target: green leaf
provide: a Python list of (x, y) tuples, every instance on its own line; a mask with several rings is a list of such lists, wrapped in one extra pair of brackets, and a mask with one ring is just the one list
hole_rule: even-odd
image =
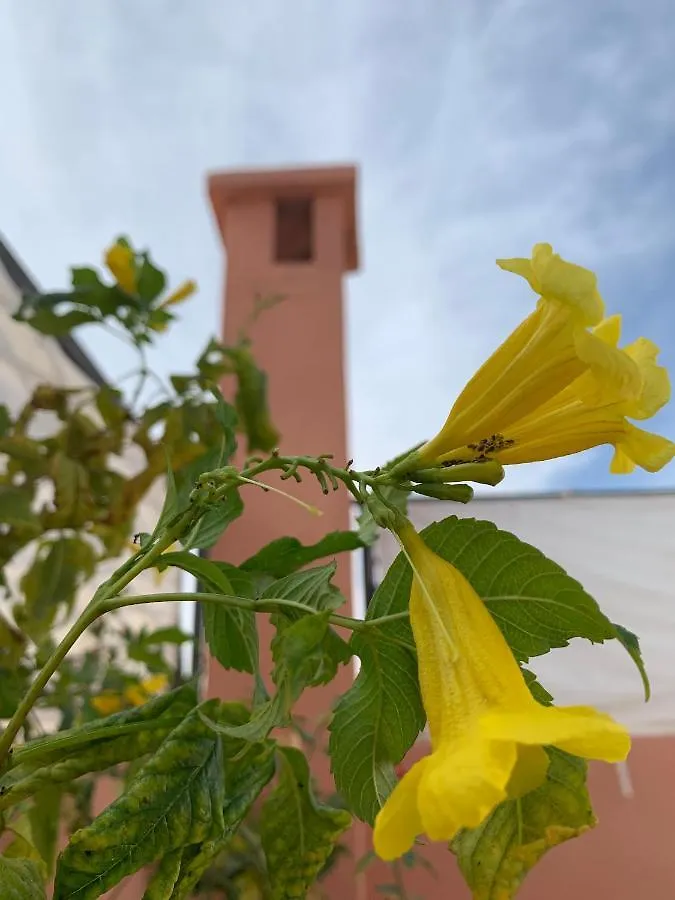
[(497, 807), (480, 827), (460, 832), (451, 845), (463, 874), (473, 893), (474, 900), (510, 900), (516, 893), (527, 873), (549, 849), (590, 829), (596, 824), (586, 786), (586, 765), (584, 761), (554, 748), (546, 748), (550, 761), (547, 779), (541, 787), (518, 800), (509, 800)]
[[(540, 551), (508, 532), (499, 530), (492, 522), (451, 517), (423, 529), (422, 536), (429, 547), (460, 570), (483, 599), (519, 661), (547, 653), (550, 649), (565, 647), (572, 638), (579, 637), (600, 643), (612, 639), (620, 639), (640, 669), (639, 647), (632, 653), (625, 642), (625, 628), (621, 639), (617, 627), (602, 613), (597, 603), (561, 566), (550, 560)], [(407, 591), (412, 579), (409, 572)]]
[(553, 701), (553, 696), (539, 683), (535, 674), (531, 671), (521, 667), (521, 672), (528, 687), (534, 698), (543, 705), (550, 705)]
[(47, 787), (68, 783), (87, 773), (104, 770), (120, 763), (135, 759), (155, 750), (173, 729), (196, 704), (195, 685), (188, 684), (168, 693), (153, 698), (142, 706), (127, 710), (45, 738), (36, 739), (15, 750), (13, 757), (14, 766), (0, 778), (0, 809), (9, 807)]
[(45, 891), (38, 864), (32, 860), (24, 859), (13, 859), (0, 856), (0, 884), (2, 888), (2, 900), (45, 900)]
[(62, 792), (59, 786), (49, 785), (39, 792), (33, 797), (33, 804), (28, 812), (28, 816), (33, 844), (44, 862), (46, 867), (47, 874), (51, 879), (54, 870), (59, 832)]
[(21, 580), (20, 586), (24, 596), (24, 603), (14, 605), (13, 612), (16, 621), (33, 640), (38, 641), (48, 633), (58, 613), (64, 611), (58, 608), (62, 605), (69, 610), (74, 602), (76, 591), (82, 576), (91, 574), (95, 563), (95, 554), (91, 545), (79, 537), (66, 537), (43, 543), (38, 548), (32, 564)]
[(166, 285), (166, 278), (165, 273), (153, 265), (146, 253), (144, 255), (137, 281), (137, 295), (149, 306), (163, 292)]
[[(330, 564), (293, 573), (270, 584), (262, 593), (261, 599), (290, 599), (307, 607), (308, 612), (331, 610), (337, 610), (344, 602), (344, 598), (337, 587), (331, 583), (336, 570), (336, 563)], [(301, 610), (291, 612), (286, 609), (285, 614), (296, 618), (304, 614)]]
[(78, 289), (105, 289), (106, 286), (101, 282), (98, 272), (94, 269), (89, 267), (73, 267), (71, 270), (71, 279), (72, 287)]
[(77, 308), (76, 304), (80, 299), (77, 293), (61, 292), (57, 293), (38, 295), (24, 295), (20, 307), (13, 316), (16, 321), (25, 322), (39, 332), (56, 337), (64, 336), (75, 328), (85, 324), (100, 321), (102, 317), (100, 312), (94, 308), (89, 309)]
[[(397, 780), (394, 769), (412, 745), (425, 723), (426, 717), (420, 697), (417, 673), (417, 661), (411, 627), (406, 618), (369, 629), (352, 637), (349, 648), (362, 659), (358, 678), (337, 704), (331, 725), (329, 751), (337, 789), (358, 817), (371, 824)], [(404, 557), (398, 556), (370, 602), (366, 618), (371, 620), (403, 611), (408, 608), (410, 583), (409, 567)]]
[[(27, 640), (26, 636), (12, 623), (11, 623), (0, 610), (0, 667), (3, 669), (14, 669), (23, 657), (26, 648)], [(4, 694), (6, 682), (2, 681), (2, 693)], [(1, 719), (5, 716), (0, 714)]]
[[(124, 794), (115, 801), (88, 826), (76, 832), (58, 860), (53, 900), (66, 900), (75, 896), (80, 900), (93, 900), (142, 867), (188, 844), (198, 843), (212, 838), (224, 830), (223, 808), (225, 800), (222, 773), (223, 762), (221, 740), (202, 721), (196, 708), (171, 732), (149, 761), (131, 779)], [(214, 700), (203, 703), (203, 710), (217, 712), (219, 701)]]
[(8, 407), (4, 404), (0, 404), (0, 437), (4, 437), (9, 431), (12, 424), (12, 419)]
[(238, 490), (231, 490), (217, 503), (219, 504), (208, 509), (193, 528), (180, 540), (186, 550), (195, 548), (200, 549), (209, 549), (213, 547), (231, 522), (238, 518), (243, 513), (244, 505)]
[(339, 665), (347, 661), (351, 655), (348, 646), (328, 625), (329, 613), (343, 602), (343, 597), (330, 582), (336, 568), (335, 564), (295, 573), (275, 582), (266, 589), (261, 599), (292, 599), (306, 607), (306, 613), (301, 609), (288, 609), (272, 614), (271, 621), (278, 631), (272, 642), (274, 665), (272, 679), (278, 690), (273, 697), (254, 708), (249, 721), (236, 727), (220, 726), (220, 732), (251, 741), (257, 741), (265, 738), (271, 729), (288, 722), (292, 706), (306, 687), (325, 683), (332, 680)]
[(59, 517), (59, 523), (66, 523), (70, 518), (81, 516), (91, 505), (88, 471), (83, 464), (70, 458), (65, 453), (57, 453), (52, 460), (51, 470), (55, 491), (54, 504), (56, 512)]
[[(223, 829), (221, 833), (199, 845), (192, 845), (184, 850), (178, 879), (169, 900), (188, 900), (201, 877), (227, 845), (249, 812), (253, 804), (274, 774), (274, 758), (275, 744), (268, 742), (246, 747), (245, 743), (223, 737), (224, 783)], [(246, 709), (235, 704), (222, 704), (217, 716), (221, 722), (228, 721), (233, 725), (244, 720), (248, 714)]]
[(256, 554), (241, 564), (241, 569), (269, 575), (275, 578), (281, 578), (294, 572), (315, 560), (364, 547), (366, 543), (356, 532), (344, 531), (336, 531), (328, 534), (317, 543), (310, 545), (304, 545), (295, 537), (283, 537), (273, 541), (264, 547)]
[(279, 749), (281, 769), (278, 785), (266, 800), (261, 813), (260, 836), (266, 856), (272, 900), (302, 900), (329, 857), (339, 837), (351, 824), (351, 816), (346, 810), (338, 809), (319, 803), (313, 794), (309, 767), (303, 753), (293, 748)]
[(166, 854), (160, 861), (143, 896), (143, 900), (171, 900), (174, 896), (174, 889), (178, 880), (184, 853), (184, 849), (181, 847)]
[(238, 382), (235, 404), (241, 425), (247, 437), (249, 452), (256, 450), (270, 452), (279, 443), (279, 433), (272, 422), (268, 405), (267, 376), (256, 364), (248, 345), (244, 343), (236, 347), (223, 349), (224, 354), (232, 362)]
[(211, 391), (216, 401), (216, 419), (222, 430), (223, 447), (221, 456), (216, 466), (223, 466), (227, 464), (237, 448), (236, 431), (238, 420), (238, 416), (235, 408), (229, 403), (225, 401), (219, 388), (212, 386)]
[(638, 637), (632, 632), (620, 625), (613, 623), (617, 639), (630, 655), (638, 669), (642, 680), (645, 697), (645, 703), (649, 701), (651, 694), (650, 684), (642, 656)]
[[(218, 603), (203, 603), (205, 636), (211, 652), (224, 668), (252, 673), (256, 672), (258, 657), (258, 635), (254, 611), (231, 607)], [(254, 590), (251, 575), (225, 563), (217, 563), (183, 551), (163, 554), (158, 561), (158, 569), (167, 564), (176, 566), (193, 575), (197, 578), (203, 591), (254, 599)]]
[(174, 472), (167, 456), (167, 469), (165, 487), (165, 497), (161, 512), (152, 535), (152, 539), (156, 539), (181, 509)]
[(32, 490), (5, 484), (0, 484), (0, 522), (13, 527), (26, 527), (39, 530), (40, 522), (39, 518), (32, 510)]

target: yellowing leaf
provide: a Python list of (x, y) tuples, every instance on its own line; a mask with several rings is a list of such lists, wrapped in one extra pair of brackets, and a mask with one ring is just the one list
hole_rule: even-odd
[(311, 777), (307, 761), (301, 751), (288, 747), (279, 751), (282, 767), (278, 785), (265, 802), (261, 817), (261, 838), (266, 857), (272, 900), (302, 900), (331, 854), (339, 837), (350, 825), (352, 816), (346, 811), (318, 803), (311, 788)]
[(518, 800), (510, 800), (500, 805), (480, 827), (461, 832), (451, 845), (463, 874), (473, 893), (473, 900), (512, 900), (527, 874), (548, 850), (593, 828), (596, 823), (586, 785), (586, 765), (582, 759), (549, 747), (550, 764), (547, 779), (541, 787)]

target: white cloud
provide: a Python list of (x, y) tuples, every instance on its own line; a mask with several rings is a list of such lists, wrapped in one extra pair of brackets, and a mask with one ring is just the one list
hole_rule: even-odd
[[(361, 226), (364, 270), (348, 284), (352, 440), (359, 461), (371, 465), (437, 430), (456, 391), (489, 351), (532, 305), (523, 283), (495, 269), (495, 257), (525, 254), (536, 240), (551, 240), (568, 256), (592, 266), (618, 287), (612, 304), (656, 325), (666, 313), (620, 291), (623, 272), (648, 276), (675, 241), (672, 214), (675, 172), (663, 162), (674, 139), (675, 63), (675, 9), (665, 0), (603, 0), (553, 5), (531, 0), (453, 3), (349, 0), (333, 5), (300, 0), (262, 0), (254, 6), (202, 0), (187, 5), (167, 0), (69, 0), (0, 0), (0, 78), (14, 88), (4, 96), (5, 136), (0, 143), (1, 227), (44, 284), (62, 283), (65, 265), (96, 259), (104, 242), (121, 230), (148, 245), (176, 278), (196, 274), (203, 289), (186, 313), (182, 328), (154, 357), (159, 366), (187, 364), (218, 324), (222, 255), (204, 198), (203, 177), (210, 168), (355, 160), (362, 165)], [(514, 470), (511, 488), (562, 486), (579, 479), (585, 461), (576, 459)], [(112, 344), (92, 335), (88, 344), (110, 372), (128, 364)]]

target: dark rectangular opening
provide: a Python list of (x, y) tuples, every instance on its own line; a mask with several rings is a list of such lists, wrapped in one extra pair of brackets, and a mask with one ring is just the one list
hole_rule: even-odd
[(308, 262), (314, 259), (313, 235), (313, 202), (311, 198), (279, 198), (276, 202), (276, 218), (275, 261), (280, 262)]

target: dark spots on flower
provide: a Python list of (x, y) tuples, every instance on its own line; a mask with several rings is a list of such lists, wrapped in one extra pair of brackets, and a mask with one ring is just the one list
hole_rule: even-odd
[(468, 445), (469, 449), (474, 450), (477, 455), (474, 461), (483, 461), (489, 458), (490, 455), (513, 446), (516, 440), (506, 438), (501, 434), (497, 433), (472, 444)]

